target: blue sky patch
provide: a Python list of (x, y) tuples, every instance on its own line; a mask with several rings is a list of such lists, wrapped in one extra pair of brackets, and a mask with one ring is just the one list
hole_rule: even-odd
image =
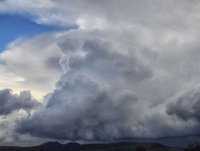
[(29, 38), (33, 36), (47, 32), (51, 32), (60, 30), (64, 30), (73, 28), (75, 27), (64, 27), (48, 25), (44, 25), (38, 24), (31, 20), (31, 17), (16, 15), (4, 14), (0, 14), (0, 52), (6, 49), (6, 47), (9, 43), (18, 38), (22, 37)]

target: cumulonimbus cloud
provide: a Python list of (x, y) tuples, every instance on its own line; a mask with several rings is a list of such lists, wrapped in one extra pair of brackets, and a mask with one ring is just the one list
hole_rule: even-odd
[[(164, 77), (156, 72), (162, 71), (162, 63), (156, 70), (152, 66), (155, 60), (150, 57), (155, 57), (153, 52), (144, 52), (143, 47), (139, 44), (135, 45), (136, 50), (120, 45), (120, 41), (111, 34), (106, 36), (113, 36), (112, 41), (97, 31), (84, 32), (76, 30), (64, 36), (58, 44), (65, 55), (60, 61), (64, 72), (57, 84), (55, 91), (49, 94), (46, 103), (46, 108), (30, 117), (18, 121), (18, 125), (16, 130), (20, 133), (24, 134), (28, 133), (34, 136), (45, 138), (51, 138), (65, 140), (106, 140), (106, 141), (118, 139), (140, 137), (158, 137), (188, 135), (198, 133), (199, 122), (194, 119), (192, 123), (182, 120), (176, 119), (176, 124), (173, 124), (175, 119), (171, 113), (167, 109), (170, 103), (170, 98), (179, 93), (181, 85), (175, 86), (170, 80), (176, 81), (176, 73), (170, 68), (166, 67), (164, 71), (172, 71)], [(149, 54), (149, 58), (146, 60), (145, 55)], [(119, 50), (123, 46), (123, 51)], [(184, 128), (189, 128), (186, 132)], [(163, 88), (164, 83), (167, 87)], [(184, 74), (181, 80), (184, 80)], [(178, 101), (177, 97), (174, 102)], [(161, 58), (166, 56), (160, 56)]]
[[(52, 52), (58, 53), (44, 48), (44, 53), (41, 57), (42, 66), (47, 65), (43, 69), (39, 77), (43, 74), (47, 75), (51, 75), (54, 70), (46, 70), (50, 65), (53, 69), (57, 68), (62, 69), (62, 74), (57, 83), (54, 91), (48, 94), (45, 98), (45, 108), (36, 112), (30, 116), (19, 119), (16, 124), (16, 131), (20, 134), (29, 134), (37, 137), (64, 140), (68, 139), (73, 140), (111, 140), (124, 138), (143, 137), (149, 137), (154, 138), (159, 137), (193, 135), (199, 135), (199, 97), (198, 93), (191, 95), (194, 87), (196, 91), (195, 85), (199, 83), (200, 66), (199, 57), (199, 18), (200, 3), (196, 1), (189, 1), (171, 0), (163, 2), (159, 0), (147, 1), (149, 0), (101, 1), (94, 1), (88, 0), (82, 1), (76, 0), (72, 2), (60, 0), (59, 4), (54, 1), (47, 1), (48, 6), (40, 3), (47, 11), (37, 13), (39, 19), (44, 21), (51, 13), (66, 15), (66, 6), (72, 6), (73, 10), (72, 17), (76, 16), (75, 23), (79, 24), (79, 28), (68, 32), (59, 33), (59, 36), (49, 35), (49, 38), (54, 37), (53, 40), (48, 41), (48, 38), (44, 38), (45, 44), (50, 44), (57, 48), (59, 53), (57, 58), (53, 56), (47, 57)], [(12, 62), (13, 58), (5, 55), (5, 60)], [(60, 19), (65, 18), (55, 14)], [(41, 37), (39, 44), (43, 41)], [(29, 73), (27, 77), (32, 77)], [(54, 79), (50, 76), (49, 80)], [(6, 4), (10, 5), (11, 1)], [(41, 19), (39, 14), (42, 14)], [(18, 3), (21, 5), (25, 3)]]
[[(104, 140), (106, 140), (123, 137), (131, 137), (130, 129), (132, 129), (134, 122), (131, 118), (135, 111), (137, 104), (137, 98), (133, 93), (131, 86), (151, 76), (151, 71), (145, 66), (132, 54), (127, 55), (119, 53), (113, 50), (112, 45), (99, 39), (89, 38), (82, 42), (81, 50), (67, 51), (68, 46), (65, 45), (61, 48), (66, 50), (66, 60), (62, 60), (66, 70), (66, 72), (57, 84), (57, 89), (51, 95), (46, 105), (46, 109), (43, 111), (34, 115), (29, 119), (22, 121), (18, 126), (18, 131), (22, 133), (29, 133), (33, 135), (43, 137), (47, 136), (52, 138), (63, 139)], [(52, 119), (58, 119), (53, 123), (52, 124)], [(44, 129), (44, 128), (46, 124), (50, 125)], [(64, 119), (64, 115), (68, 115)], [(40, 132), (36, 131), (40, 128)], [(52, 117), (50, 121), (50, 116)], [(45, 118), (45, 123), (43, 121)]]

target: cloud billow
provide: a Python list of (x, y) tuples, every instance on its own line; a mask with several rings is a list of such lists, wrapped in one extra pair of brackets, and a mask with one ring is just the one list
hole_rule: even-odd
[[(131, 115), (136, 111), (132, 110), (138, 105), (135, 104), (138, 100), (129, 87), (130, 82), (133, 84), (151, 76), (151, 72), (148, 68), (138, 62), (140, 61), (133, 57), (135, 56), (123, 55), (112, 50), (112, 46), (105, 42), (99, 39), (88, 39), (83, 42), (81, 50), (72, 52), (66, 52), (67, 59), (63, 65), (67, 68), (65, 73), (57, 84), (57, 88), (51, 95), (46, 105), (46, 109), (34, 115), (30, 118), (23, 120), (18, 123), (18, 132), (23, 133), (29, 133), (34, 136), (55, 138), (58, 139), (70, 139), (75, 140), (79, 139), (86, 140), (109, 140), (126, 137), (131, 137), (130, 128), (131, 130), (133, 120)], [(120, 86), (121, 82), (125, 83)], [(56, 119), (56, 121), (52, 121), (52, 119)], [(120, 82), (120, 79), (125, 80)]]
[(192, 120), (199, 122), (200, 122), (200, 93), (197, 91), (198, 89), (186, 93), (181, 96), (182, 97), (177, 98), (177, 101), (172, 103), (168, 105), (167, 109), (167, 113), (170, 115), (174, 115), (181, 119), (185, 121)]
[[(108, 141), (126, 138), (144, 137), (153, 138), (171, 136), (177, 136), (194, 134), (198, 133), (199, 122), (193, 121), (192, 124), (178, 119), (176, 125), (174, 125), (174, 117), (167, 108), (171, 103), (171, 98), (179, 91), (179, 87), (175, 87), (171, 80), (170, 76), (175, 76), (174, 81), (177, 75), (172, 72), (168, 78), (166, 75), (166, 81), (161, 80), (163, 75), (157, 74), (157, 71), (152, 66), (153, 59), (145, 60), (147, 53), (142, 50), (144, 49), (140, 44), (134, 45), (139, 49), (134, 51), (129, 49), (128, 47), (124, 47), (123, 51), (119, 50), (116, 46), (118, 39), (114, 39), (111, 41), (100, 34), (92, 32), (79, 33), (79, 31), (73, 31), (66, 35), (61, 42), (58, 43), (64, 55), (60, 61), (60, 63), (64, 72), (60, 79), (56, 84), (56, 88), (52, 93), (48, 94), (48, 98), (46, 102), (46, 108), (30, 117), (18, 121), (17, 128), (17, 132), (43, 138), (50, 138), (62, 140), (88, 140), (92, 141), (97, 140), (104, 141)], [(149, 56), (154, 57), (154, 52), (149, 52)], [(167, 87), (162, 88), (163, 84), (169, 85)], [(175, 98), (174, 102), (178, 102), (178, 98)], [(77, 34), (81, 37), (75, 38)], [(172, 96), (167, 97), (168, 93)], [(188, 127), (188, 131), (184, 130)], [(170, 71), (171, 69), (165, 68)], [(70, 42), (68, 42), (70, 37)]]
[(0, 90), (0, 115), (7, 115), (13, 112), (13, 111), (22, 110), (20, 109), (27, 111), (31, 110), (36, 107), (42, 104), (33, 99), (29, 91), (26, 91), (20, 92), (20, 95), (14, 95), (10, 89), (3, 89), (5, 90)]
[[(36, 22), (44, 24), (65, 24), (72, 22), (78, 25), (77, 29), (44, 35), (27, 40), (13, 43), (8, 50), (2, 53), (0, 57), (6, 63), (3, 67), (9, 72), (24, 78), (24, 81), (17, 81), (17, 86), (28, 86), (36, 93), (48, 94), (44, 97), (44, 106), (28, 116), (20, 118), (15, 124), (16, 134), (27, 134), (39, 138), (47, 138), (59, 140), (89, 140), (94, 141), (99, 140), (107, 141), (128, 138), (143, 137), (152, 138), (196, 135), (200, 134), (199, 102), (200, 98), (199, 91), (200, 58), (199, 47), (199, 38), (200, 30), (199, 17), (200, 3), (196, 1), (178, 0), (161, 1), (157, 0), (131, 0), (112, 0), (106, 1), (76, 0), (72, 1), (64, 0), (57, 1), (53, 0), (40, 1), (35, 5), (30, 5), (33, 1), (25, 3), (8, 0), (0, 7), (2, 12), (8, 12), (9, 8), (18, 13), (29, 13), (36, 17)], [(19, 103), (25, 92), (18, 96), (12, 95), (7, 89), (2, 92), (2, 97), (8, 105), (1, 109), (2, 114), (9, 114), (16, 110), (29, 108), (30, 103)], [(26, 58), (20, 59), (27, 53)]]

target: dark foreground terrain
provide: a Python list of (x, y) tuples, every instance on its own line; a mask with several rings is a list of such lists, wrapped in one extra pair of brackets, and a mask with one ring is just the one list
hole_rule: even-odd
[(50, 142), (38, 146), (30, 147), (14, 147), (4, 146), (0, 147), (0, 151), (200, 151), (200, 146), (198, 145), (194, 145), (189, 147), (189, 149), (176, 148), (172, 148), (156, 143), (133, 143), (127, 142), (129, 143), (124, 142), (122, 143), (102, 144), (87, 144), (81, 145), (77, 143), (59, 144), (61, 143), (54, 142)]

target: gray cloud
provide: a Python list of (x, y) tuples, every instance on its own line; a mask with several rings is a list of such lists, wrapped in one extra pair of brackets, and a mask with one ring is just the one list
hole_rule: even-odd
[(176, 102), (171, 103), (167, 108), (167, 110), (166, 110), (169, 115), (174, 115), (183, 120), (188, 121), (186, 120), (191, 120), (200, 121), (200, 96), (199, 92), (195, 92), (195, 94), (193, 90), (193, 92), (188, 92), (185, 94), (179, 97)]
[[(114, 102), (107, 93), (103, 91), (101, 92), (98, 87), (94, 83), (86, 81), (84, 79), (80, 79), (73, 84), (75, 85), (66, 84), (69, 85), (54, 94), (51, 99), (55, 102), (55, 98), (64, 99), (60, 97), (70, 88), (73, 94), (76, 90), (76, 93), (83, 93), (81, 89), (87, 89), (84, 91), (89, 91), (88, 97), (87, 95), (81, 100), (71, 100), (74, 98), (66, 98), (65, 103), (50, 102), (45, 110), (41, 113), (36, 114), (30, 119), (20, 122), (20, 125), (18, 125), (18, 132), (23, 133), (29, 133), (34, 136), (41, 137), (46, 137), (67, 140), (65, 139), (74, 140), (111, 140), (117, 138), (131, 136), (129, 130), (131, 126), (129, 123), (128, 118), (126, 118), (127, 114), (132, 114), (132, 107), (137, 100), (137, 98), (131, 94), (125, 94), (121, 96)], [(49, 119), (55, 119), (57, 120), (55, 122)], [(76, 84), (78, 83), (79, 89)], [(45, 120), (45, 123), (42, 121)], [(37, 130), (40, 129), (40, 131)]]
[[(68, 139), (73, 140), (112, 140), (125, 138), (142, 137), (154, 137), (177, 136), (195, 134), (198, 132), (199, 122), (192, 123), (176, 119), (178, 124), (174, 125), (174, 117), (166, 111), (169, 103), (168, 100), (179, 92), (182, 85), (175, 86), (174, 83), (180, 77), (180, 82), (185, 80), (185, 75), (181, 76), (179, 72), (175, 71), (164, 64), (154, 65), (156, 59), (161, 64), (160, 58), (166, 58), (165, 54), (160, 54), (150, 51), (146, 52), (146, 48), (139, 43), (135, 43), (134, 48), (127, 47), (118, 40), (117, 35), (101, 34), (97, 31), (81, 32), (80, 30), (76, 30), (65, 35), (58, 44), (61, 49), (65, 54), (60, 62), (64, 72), (57, 84), (56, 90), (49, 94), (46, 104), (46, 108), (30, 117), (18, 121), (16, 129), (20, 134), (30, 134), (37, 137), (46, 138), (52, 138), (64, 140)], [(164, 74), (159, 74), (158, 72), (164, 70)], [(167, 58), (164, 63), (170, 63)], [(194, 64), (188, 60), (188, 65)], [(188, 131), (184, 130), (188, 127)]]
[[(78, 23), (83, 23), (86, 28), (101, 27), (99, 25), (109, 26), (113, 27), (120, 26), (124, 28), (132, 26), (131, 25), (132, 22), (134, 27), (135, 25), (150, 26), (154, 28), (159, 27), (167, 27), (171, 28), (171, 21), (175, 29), (179, 29), (177, 27), (181, 25), (181, 28), (187, 28), (190, 26), (190, 22), (194, 22), (193, 23), (193, 26), (197, 26), (194, 23), (198, 23), (198, 21), (188, 18), (187, 17), (188, 22), (185, 22), (185, 16), (187, 16), (196, 19), (198, 18), (199, 9), (198, 11), (199, 3), (197, 0), (190, 1), (184, 0), (170, 0), (166, 1), (152, 0), (151, 1), (145, 0), (140, 1), (138, 0), (132, 0), (131, 2), (128, 0), (124, 0), (123, 2), (119, 0), (109, 0), (111, 1), (103, 0), (100, 2), (96, 0), (90, 1), (92, 0), (73, 0), (75, 1), (67, 0), (46, 0), (44, 1), (38, 0), (36, 5), (32, 5), (35, 0), (30, 0), (29, 2), (25, 2), (21, 0), (17, 2), (10, 0), (2, 1), (0, 7), (0, 12), (5, 13), (27, 13), (32, 15), (37, 23), (48, 24), (56, 24), (61, 26), (71, 24)], [(88, 22), (83, 21), (80, 17), (84, 17)], [(104, 24), (102, 21), (108, 21), (109, 23)], [(177, 3), (181, 5), (173, 5)], [(80, 20), (76, 21), (78, 17)]]
[[(49, 80), (53, 85), (58, 78), (62, 74), (57, 83), (54, 91), (46, 95), (44, 108), (27, 117), (19, 119), (16, 124), (16, 131), (20, 134), (27, 134), (42, 138), (82, 140), (111, 140), (123, 138), (144, 137), (149, 137), (153, 138), (171, 136), (199, 135), (199, 129), (200, 125), (199, 116), (199, 89), (194, 86), (200, 82), (199, 77), (200, 72), (199, 67), (199, 47), (199, 14), (200, 6), (198, 1), (176, 0), (163, 1), (157, 0), (123, 0), (125, 1), (117, 0), (102, 1), (92, 0), (79, 0), (69, 1), (65, 0), (55, 1), (46, 0), (48, 1), (39, 1), (39, 5), (30, 5), (31, 1), (24, 3), (20, 0), (16, 5), (15, 1), (8, 1), (5, 5), (16, 7), (11, 11), (24, 12), (28, 12), (37, 16), (37, 21), (41, 23), (67, 23), (71, 21), (79, 25), (79, 28), (66, 32), (52, 34), (33, 39), (28, 44), (22, 45), (16, 52), (16, 45), (10, 48), (14, 51), (8, 51), (3, 56), (9, 70), (22, 76), (29, 79), (25, 84), (32, 85), (37, 84), (37, 88), (44, 85), (49, 88)], [(25, 50), (29, 50), (31, 55), (26, 61), (19, 59), (25, 54)], [(27, 8), (20, 11), (19, 8)], [(33, 56), (39, 57), (36, 60)], [(42, 7), (42, 12), (35, 10), (41, 10)]]
[[(143, 137), (150, 137), (152, 138), (170, 136), (178, 136), (198, 134), (198, 129), (200, 124), (198, 120), (193, 120), (189, 121), (174, 117), (168, 109), (171, 103), (171, 99), (175, 97), (174, 103), (178, 101), (176, 95), (182, 93), (196, 82), (199, 82), (198, 77), (200, 71), (196, 67), (199, 63), (197, 58), (199, 45), (196, 39), (198, 35), (190, 33), (198, 32), (197, 28), (185, 30), (187, 22), (183, 18), (184, 26), (180, 25), (180, 30), (176, 31), (171, 23), (166, 25), (172, 18), (172, 23), (179, 24), (176, 22), (177, 16), (172, 14), (169, 10), (175, 11), (174, 13), (186, 12), (185, 7), (176, 9), (172, 2), (166, 5), (157, 1), (147, 8), (143, 15), (140, 10), (143, 3), (138, 1), (135, 5), (131, 3), (131, 8), (138, 6), (137, 12), (140, 16), (139, 20), (132, 20), (126, 19), (123, 27), (124, 13), (118, 15), (119, 20), (116, 20), (109, 12), (111, 5), (105, 5), (105, 1), (101, 4), (106, 6), (105, 10), (106, 14), (101, 15), (97, 12), (90, 13), (83, 11), (91, 17), (78, 17), (82, 20), (80, 28), (64, 34), (60, 37), (57, 43), (64, 54), (60, 60), (60, 64), (64, 72), (56, 85), (56, 90), (49, 94), (46, 102), (46, 108), (30, 117), (18, 121), (16, 129), (20, 134), (30, 134), (34, 136), (45, 138), (95, 140), (111, 140), (124, 138)], [(90, 20), (97, 18), (100, 19), (99, 24), (93, 26)], [(152, 15), (152, 20), (145, 20), (146, 16)], [(158, 11), (154, 10), (156, 5), (160, 6)], [(162, 16), (156, 16), (161, 10)], [(128, 2), (123, 4), (129, 8)], [(193, 24), (192, 20), (187, 24)], [(163, 6), (166, 10), (162, 12)], [(112, 19), (107, 21), (107, 17)], [(163, 15), (169, 16), (163, 18)], [(91, 23), (90, 26), (84, 26)], [(189, 39), (195, 39), (190, 42)], [(185, 6), (185, 0), (183, 5)]]
[[(16, 120), (18, 120), (27, 116), (29, 116), (35, 112), (37, 110), (42, 107), (42, 104), (36, 100), (32, 97), (30, 91), (21, 91), (20, 94), (13, 94), (11, 89), (4, 89), (0, 90), (0, 140), (2, 145), (21, 145), (30, 144), (34, 142), (36, 140), (32, 137), (30, 136), (24, 136), (20, 135), (15, 132)], [(39, 139), (37, 137), (37, 144)]]
[[(14, 92), (17, 90), (17, 92), (22, 91), (25, 89), (31, 90), (32, 93), (35, 98), (40, 99), (47, 93), (50, 91), (52, 91), (57, 80), (62, 73), (62, 70), (59, 61), (62, 57), (62, 53), (57, 46), (56, 41), (60, 38), (55, 38), (56, 34), (48, 34), (46, 35), (40, 35), (35, 37), (31, 39), (22, 40), (19, 39), (11, 43), (7, 49), (0, 54), (0, 60), (4, 62), (3, 64), (0, 64), (0, 73), (1, 81), (0, 79), (1, 88), (8, 88), (6, 87), (12, 88)], [(46, 74), (50, 72), (52, 74)], [(26, 57), (23, 55), (26, 54)]]
[[(132, 55), (126, 55), (113, 51), (112, 45), (99, 39), (88, 39), (83, 42), (81, 50), (65, 52), (68, 57), (63, 66), (67, 67), (66, 72), (57, 84), (57, 89), (51, 95), (46, 105), (46, 109), (45, 110), (34, 115), (29, 119), (19, 122), (17, 130), (21, 133), (29, 133), (34, 136), (55, 138), (60, 139), (72, 139), (95, 140), (106, 140), (124, 137), (131, 137), (130, 130), (132, 126), (130, 122), (131, 117), (127, 117), (128, 114), (132, 115), (135, 111), (132, 109), (136, 107), (137, 98), (126, 83), (133, 84), (151, 76), (151, 72), (148, 68), (141, 64), (139, 60)], [(52, 124), (52, 119), (58, 119), (53, 123)], [(44, 130), (45, 124), (49, 125)], [(68, 115), (63, 119), (62, 119), (64, 115)], [(69, 47), (65, 45), (67, 50)]]
[(14, 111), (22, 109), (28, 111), (40, 105), (40, 103), (33, 99), (29, 91), (24, 91), (19, 94), (21, 95), (14, 95), (10, 89), (3, 89), (5, 90), (0, 90), (0, 115), (7, 115), (13, 112)]

